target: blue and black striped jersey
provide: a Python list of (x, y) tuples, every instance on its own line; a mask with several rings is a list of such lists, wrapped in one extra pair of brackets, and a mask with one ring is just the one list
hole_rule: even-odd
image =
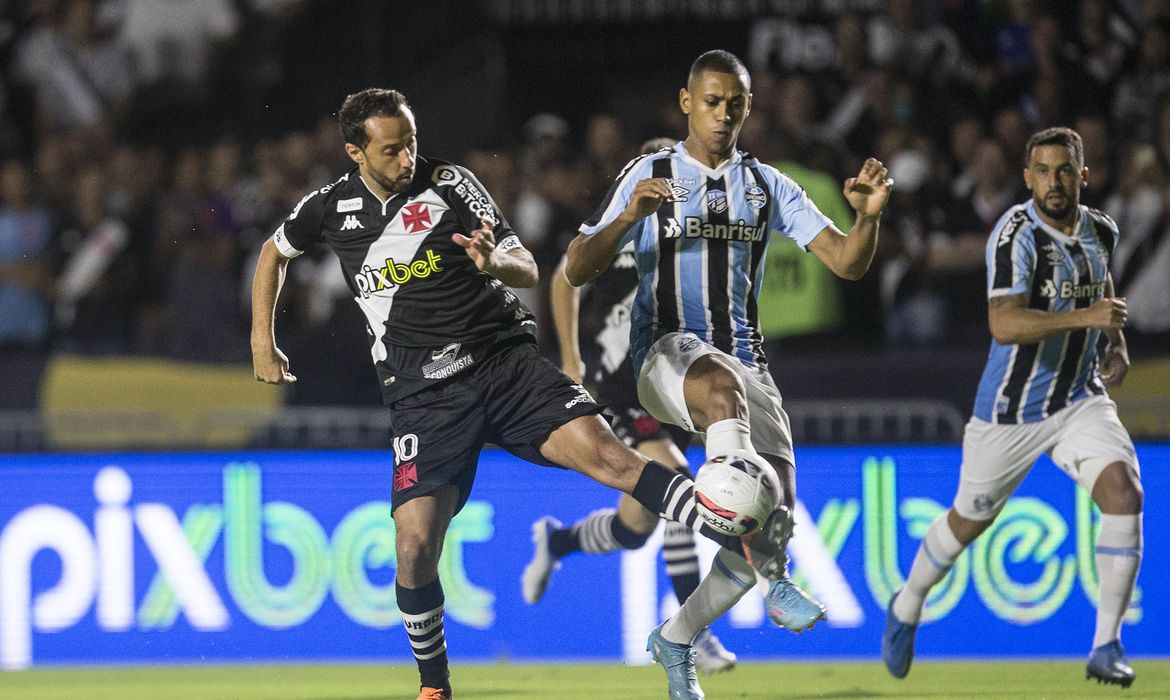
[[(1110, 259), (1118, 238), (1118, 227), (1111, 218), (1099, 211), (1082, 205), (1075, 236), (1070, 237), (1042, 222), (1037, 213), (1033, 201), (1010, 208), (998, 221), (988, 241), (986, 252), (988, 297), (1027, 294), (1027, 308), (1058, 312), (1090, 307), (1105, 296)], [(1095, 329), (1079, 329), (1047, 338), (1037, 343), (1004, 345), (992, 340), (989, 355), (975, 399), (974, 416), (987, 422), (1005, 424), (1036, 422), (1087, 396), (1105, 394), (1098, 367), (1097, 346), (1102, 331)]]
[(596, 213), (579, 228), (582, 234), (591, 235), (611, 224), (626, 208), (636, 183), (647, 178), (668, 178), (674, 199), (630, 229), (618, 248), (632, 242), (640, 281), (632, 311), (630, 349), (636, 373), (652, 343), (667, 332), (689, 331), (750, 366), (766, 366), (758, 324), (757, 298), (764, 271), (764, 253), (771, 233), (780, 232), (805, 248), (830, 222), (809, 199), (801, 187), (775, 169), (738, 150), (715, 170), (707, 167), (688, 154), (682, 141), (671, 147), (633, 159), (620, 173)]

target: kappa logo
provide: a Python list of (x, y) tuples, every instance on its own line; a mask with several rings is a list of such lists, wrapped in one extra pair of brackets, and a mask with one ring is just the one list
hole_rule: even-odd
[(708, 209), (711, 213), (720, 214), (728, 210), (728, 201), (726, 193), (722, 190), (709, 190), (706, 195), (706, 201)]
[(344, 231), (351, 230), (363, 229), (364, 227), (358, 220), (356, 215), (347, 215), (343, 221), (340, 230)]
[(409, 233), (415, 233), (426, 230), (431, 227), (432, 223), (430, 212), (426, 204), (420, 203), (416, 203), (405, 206), (403, 209), (402, 219), (404, 226)]

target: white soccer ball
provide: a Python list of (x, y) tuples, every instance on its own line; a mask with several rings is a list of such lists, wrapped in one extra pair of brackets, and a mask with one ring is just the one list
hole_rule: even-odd
[(695, 482), (695, 493), (696, 507), (701, 517), (711, 526), (724, 533), (735, 536), (750, 534), (765, 522), (780, 501), (780, 482), (769, 465), (759, 464), (741, 455), (712, 457), (700, 467)]

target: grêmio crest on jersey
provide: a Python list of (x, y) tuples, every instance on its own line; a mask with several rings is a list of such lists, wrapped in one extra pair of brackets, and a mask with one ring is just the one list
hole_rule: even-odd
[(387, 404), (449, 378), (481, 361), (497, 344), (513, 337), (535, 342), (535, 318), (514, 293), (494, 277), (477, 269), (462, 247), (452, 241), (453, 233), (467, 234), (479, 227), (482, 217), (493, 221), (498, 254), (523, 246), (488, 193), (471, 172), (460, 166), (418, 157), (413, 181), (407, 190), (382, 202), (366, 185), (356, 168), (331, 184), (307, 194), (272, 236), (281, 255), (295, 258), (315, 243), (324, 242), (338, 257), (349, 288), (366, 319), (371, 345), (370, 350)]

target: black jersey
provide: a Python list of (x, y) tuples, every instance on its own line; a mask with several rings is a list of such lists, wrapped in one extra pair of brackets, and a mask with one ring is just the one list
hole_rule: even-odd
[(383, 202), (369, 190), (356, 169), (335, 182), (305, 196), (273, 236), (277, 249), (287, 257), (296, 257), (317, 241), (325, 241), (338, 257), (348, 285), (366, 319), (371, 342), (371, 350), (386, 405), (446, 379), (481, 361), (493, 346), (508, 338), (525, 337), (535, 343), (535, 317), (499, 280), (477, 269), (465, 250), (450, 239), (455, 232), (467, 235), (480, 226), (480, 217), (492, 218), (499, 253), (522, 245), (481, 183), (464, 167), (418, 157), (413, 181), (407, 190)]
[(621, 403), (612, 393), (617, 392), (634, 395), (636, 383), (630, 357), (631, 310), (638, 283), (638, 275), (632, 246), (627, 246), (616, 255), (611, 265), (584, 290), (580, 306), (580, 335), (582, 339), (582, 358), (588, 371), (587, 382), (597, 390), (602, 401), (608, 403)]

